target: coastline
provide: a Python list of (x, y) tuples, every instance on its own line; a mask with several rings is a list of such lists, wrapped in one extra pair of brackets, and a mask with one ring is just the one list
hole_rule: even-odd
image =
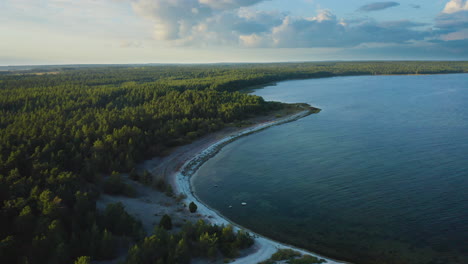
[(334, 260), (309, 251), (288, 245), (268, 238), (258, 234), (231, 221), (218, 212), (202, 202), (194, 193), (192, 189), (192, 184), (193, 176), (204, 162), (217, 154), (223, 147), (241, 137), (246, 136), (261, 131), (270, 127), (294, 121), (319, 111), (319, 109), (310, 107), (310, 109), (270, 121), (257, 124), (238, 131), (232, 135), (225, 136), (206, 146), (191, 157), (177, 170), (168, 176), (176, 194), (187, 196), (184, 200), (185, 203), (195, 202), (198, 206), (197, 213), (201, 215), (203, 219), (213, 224), (220, 225), (232, 225), (235, 230), (245, 230), (253, 235), (255, 242), (251, 249), (254, 251), (235, 260), (230, 263), (243, 264), (257, 263), (268, 259), (279, 249), (291, 249), (306, 255), (314, 256), (323, 259), (328, 263), (333, 264), (340, 264), (348, 262)]
[[(147, 199), (147, 195), (141, 198), (144, 203), (137, 204), (125, 204), (126, 209), (131, 214), (140, 219), (153, 218), (147, 221), (148, 234), (151, 234), (152, 227), (159, 222), (159, 216), (166, 213), (170, 215), (177, 214), (182, 210), (185, 212), (183, 220), (190, 220), (195, 221), (201, 219), (208, 221), (214, 224), (230, 224), (237, 230), (242, 229), (247, 231), (255, 236), (255, 243), (250, 250), (232, 263), (256, 263), (267, 259), (279, 248), (287, 248), (295, 250), (308, 255), (317, 256), (324, 259), (329, 263), (350, 263), (348, 262), (335, 260), (304, 250), (270, 239), (266, 236), (262, 236), (230, 221), (219, 212), (204, 204), (193, 192), (191, 186), (192, 176), (196, 174), (197, 169), (205, 162), (214, 156), (226, 145), (240, 137), (248, 135), (270, 127), (274, 125), (278, 125), (293, 121), (305, 117), (303, 116), (297, 117), (293, 120), (283, 121), (298, 113), (290, 114), (290, 113), (281, 118), (272, 119), (267, 120), (263, 117), (254, 121), (249, 120), (250, 126), (241, 128), (231, 126), (215, 132), (210, 133), (186, 145), (178, 146), (172, 149), (163, 157), (158, 157), (145, 161), (143, 167), (152, 173), (154, 178), (165, 179), (167, 183), (174, 187), (174, 191), (178, 194), (183, 193), (188, 197), (180, 203), (165, 204), (161, 203), (156, 206), (149, 207), (135, 213), (131, 210), (145, 204), (151, 203), (155, 204), (159, 202), (160, 197)], [(185, 207), (191, 200), (198, 204), (198, 212), (191, 215)], [(105, 201), (108, 203), (136, 199), (122, 198)], [(209, 155), (201, 156), (206, 150), (210, 149), (215, 144), (217, 149), (211, 151)], [(263, 123), (274, 123), (258, 129), (254, 129), (258, 126)], [(149, 194), (160, 193), (149, 186)], [(243, 131), (253, 129), (247, 134), (237, 135)], [(149, 212), (155, 211), (159, 213), (154, 217)], [(183, 175), (186, 182), (178, 182)], [(187, 167), (191, 161), (192, 165), (199, 164), (195, 167)], [(223, 141), (226, 137), (230, 137), (230, 141)], [(181, 186), (185, 188), (184, 192), (180, 191)], [(220, 141), (225, 145), (217, 145)], [(179, 224), (182, 218), (178, 218)], [(139, 169), (143, 166), (138, 165)], [(160, 163), (166, 163), (161, 166)]]

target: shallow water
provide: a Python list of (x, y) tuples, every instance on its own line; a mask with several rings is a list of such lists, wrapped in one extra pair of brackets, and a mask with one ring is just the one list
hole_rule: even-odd
[[(227, 146), (200, 168), (194, 180), (194, 190), (202, 200), (232, 220), (262, 234), (336, 258), (362, 263), (468, 263), (468, 74), (401, 76), (365, 76), (289, 81), (254, 92), (268, 100), (287, 102), (305, 102), (322, 109), (320, 113), (239, 139)], [(241, 206), (241, 202), (246, 202), (248, 206)]]

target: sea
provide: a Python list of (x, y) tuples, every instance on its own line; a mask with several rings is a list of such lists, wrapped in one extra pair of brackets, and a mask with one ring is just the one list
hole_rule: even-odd
[(468, 74), (437, 75), (359, 76), (286, 81), (255, 90), (253, 94), (261, 96), (266, 100), (290, 103), (307, 103), (323, 111), (290, 123), (279, 125), (239, 139), (225, 146), (218, 154), (203, 164), (193, 178), (193, 189), (199, 199), (231, 220), (256, 233), (330, 257), (358, 264), (464, 264), (468, 263)]

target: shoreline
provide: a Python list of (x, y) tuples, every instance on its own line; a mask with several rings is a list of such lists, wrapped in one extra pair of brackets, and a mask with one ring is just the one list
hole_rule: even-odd
[(175, 171), (169, 177), (174, 189), (175, 193), (179, 195), (182, 194), (186, 196), (184, 200), (185, 203), (195, 202), (198, 207), (197, 213), (201, 215), (203, 219), (213, 224), (220, 225), (232, 225), (235, 230), (244, 230), (252, 234), (255, 242), (251, 249), (254, 251), (229, 263), (244, 264), (257, 263), (269, 259), (279, 249), (291, 249), (300, 252), (301, 254), (314, 256), (323, 259), (328, 263), (333, 264), (342, 264), (347, 262), (335, 260), (306, 250), (282, 243), (256, 233), (229, 220), (216, 210), (203, 203), (194, 193), (192, 187), (192, 181), (198, 169), (208, 160), (217, 154), (226, 145), (242, 137), (261, 131), (270, 127), (296, 121), (321, 110), (311, 107), (310, 109), (289, 115), (285, 117), (258, 124), (242, 129), (234, 134), (226, 136), (205, 147), (190, 158), (179, 168)]

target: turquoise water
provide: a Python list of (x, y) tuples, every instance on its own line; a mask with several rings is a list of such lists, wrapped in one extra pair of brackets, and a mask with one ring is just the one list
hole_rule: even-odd
[[(401, 76), (365, 76), (289, 81), (254, 91), (267, 100), (287, 102), (306, 102), (323, 110), (319, 113), (294, 122), (274, 127), (240, 139), (228, 145), (200, 168), (194, 181), (194, 189), (199, 198), (232, 220), (262, 234), (333, 257), (358, 263), (468, 263), (468, 74), (449, 75)], [(241, 206), (241, 202), (247, 202), (247, 206)]]

